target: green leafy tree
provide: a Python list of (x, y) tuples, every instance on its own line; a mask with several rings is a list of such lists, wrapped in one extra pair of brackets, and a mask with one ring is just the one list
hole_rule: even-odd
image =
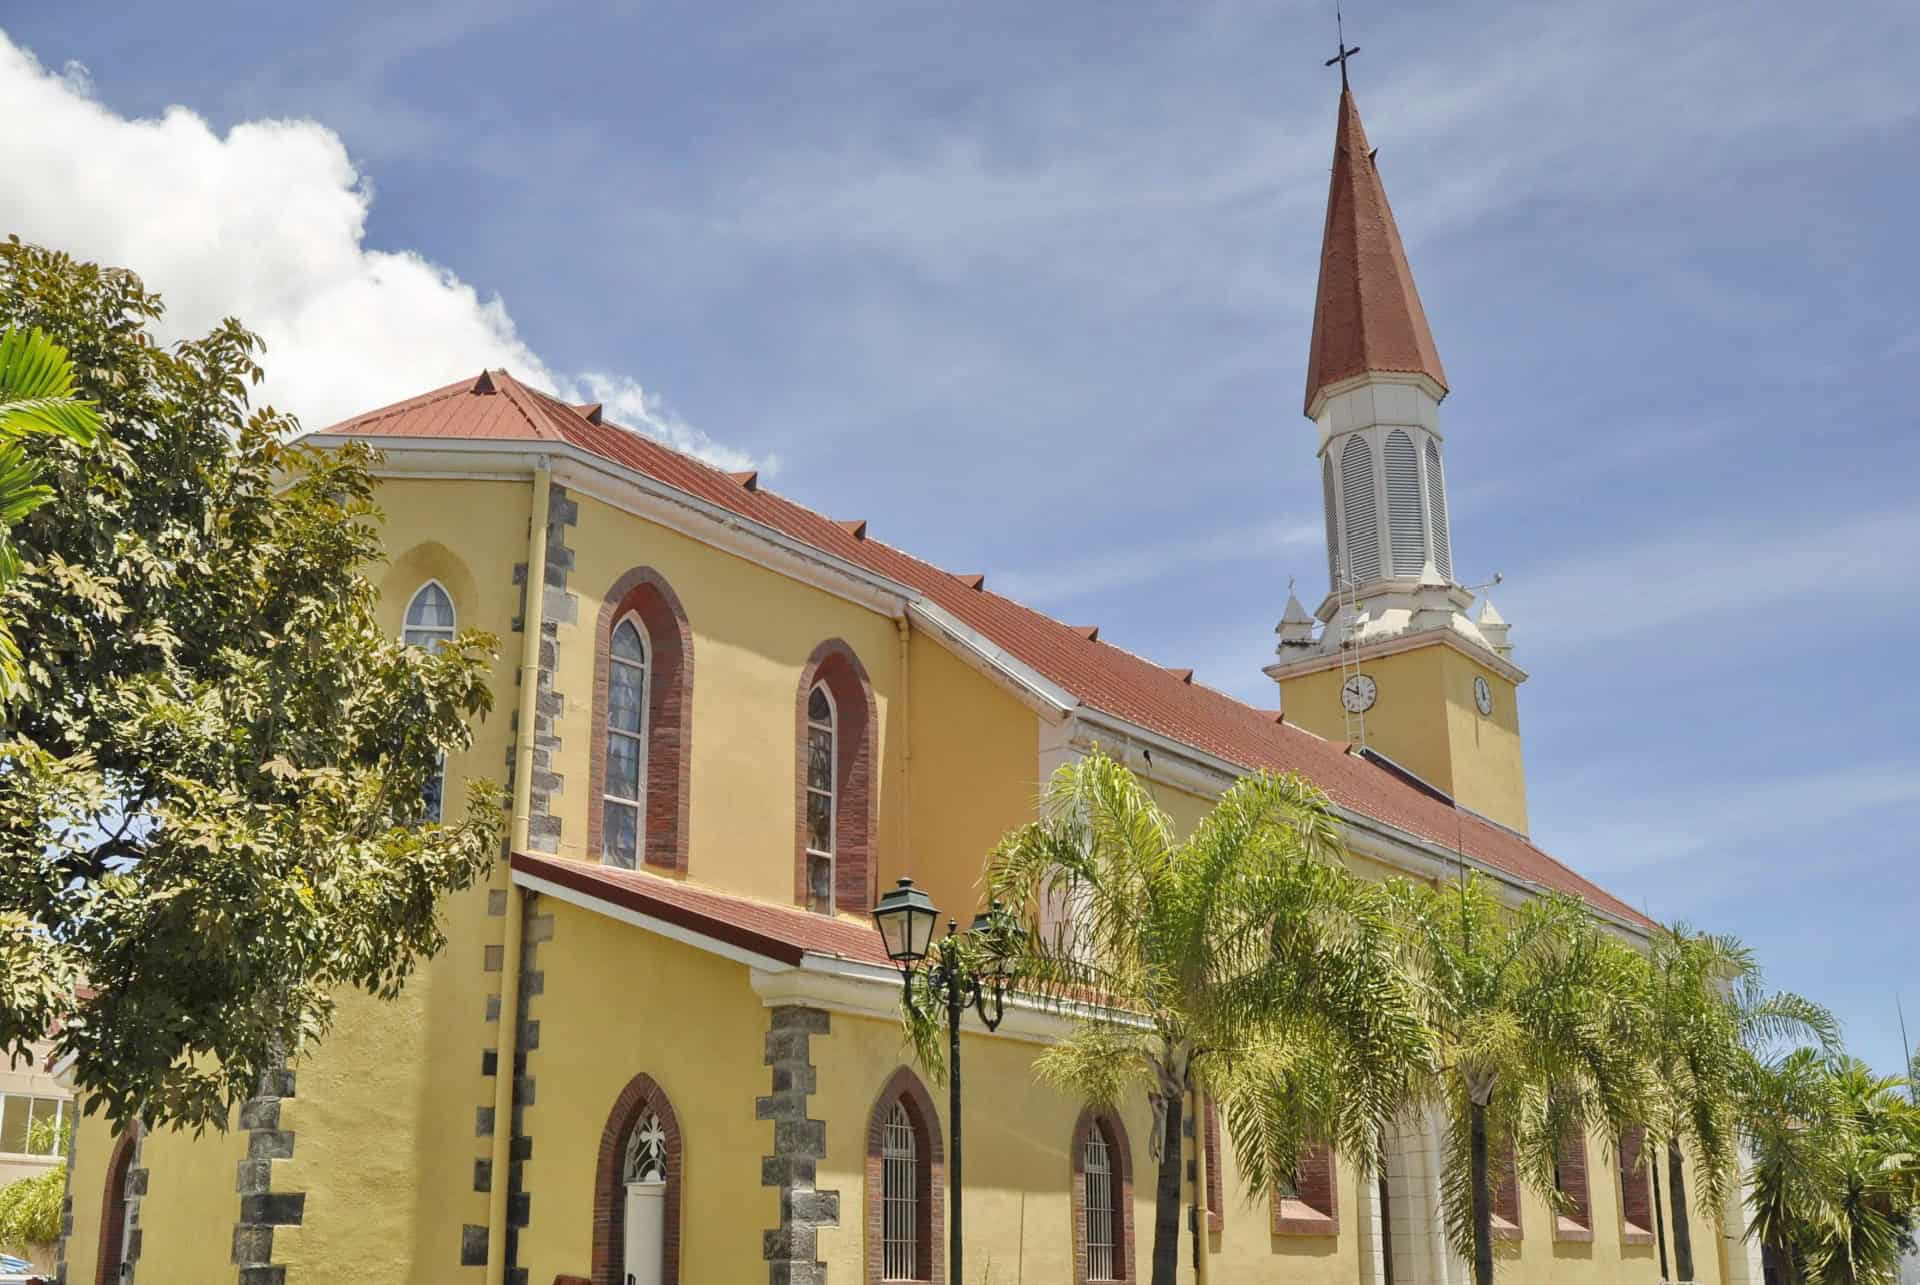
[[(0, 591), (19, 574), (19, 557), (11, 537), (11, 528), (52, 497), (52, 490), (41, 482), (41, 465), (30, 449), (49, 440), (61, 440), (83, 448), (91, 443), (99, 428), (94, 408), (74, 394), (73, 370), (66, 351), (38, 330), (9, 329), (0, 334)], [(11, 617), (0, 614), (0, 709), (20, 693), (21, 659)]]
[(1440, 1105), (1447, 1120), (1442, 1175), (1443, 1215), (1452, 1249), (1472, 1264), (1476, 1285), (1492, 1285), (1493, 1153), (1512, 1154), (1517, 1176), (1559, 1209), (1565, 1206), (1555, 1180), (1560, 1147), (1577, 1130), (1613, 1141), (1644, 1116), (1652, 1089), (1645, 1055), (1649, 1020), (1643, 959), (1601, 927), (1579, 900), (1562, 895), (1534, 896), (1515, 908), (1502, 904), (1486, 881), (1473, 875), (1439, 887), (1395, 881), (1389, 886), (1406, 939), (1410, 966), (1423, 983), (1428, 1024), (1439, 1044), (1434, 1073), (1417, 1089), (1415, 1103)]
[(1743, 1126), (1754, 1157), (1748, 1194), (1749, 1236), (1759, 1242), (1775, 1279), (1824, 1285), (1865, 1285), (1895, 1281), (1902, 1255), (1912, 1249), (1916, 1212), (1920, 1210), (1920, 1111), (1914, 1107), (1908, 1079), (1876, 1076), (1865, 1063), (1845, 1055), (1799, 1049), (1758, 1066), (1743, 1100)]
[[(38, 1174), (18, 1179), (0, 1187), (0, 1247), (26, 1251), (38, 1246), (51, 1246), (60, 1238), (66, 1183), (66, 1166), (64, 1161)], [(37, 1120), (30, 1125), (28, 1136), (29, 1150), (36, 1154), (65, 1154), (67, 1150), (67, 1128), (50, 1120)]]
[(1136, 776), (1097, 749), (1058, 770), (1045, 791), (1037, 820), (1009, 834), (994, 851), (986, 879), (991, 895), (1024, 911), (1016, 970), (1022, 988), (1082, 1014), (1073, 1035), (1046, 1050), (1036, 1065), (1042, 1077), (1096, 1104), (1111, 1104), (1136, 1091), (1153, 1095), (1157, 1170), (1151, 1280), (1171, 1285), (1177, 1267), (1184, 1100), (1195, 1086), (1215, 1095), (1250, 1191), (1263, 1191), (1294, 1168), (1303, 1146), (1326, 1140), (1366, 1164), (1377, 1152), (1379, 1132), (1431, 1050), (1398, 963), (1384, 891), (1343, 868), (1338, 826), (1322, 794), (1297, 777), (1256, 774), (1236, 783), (1185, 841)]
[(1695, 1204), (1704, 1218), (1720, 1226), (1728, 1195), (1738, 1180), (1739, 1104), (1742, 1087), (1752, 1076), (1758, 1051), (1787, 1039), (1812, 1039), (1829, 1048), (1838, 1046), (1837, 1025), (1823, 1007), (1788, 992), (1766, 994), (1754, 954), (1733, 937), (1695, 932), (1683, 924), (1655, 932), (1649, 952), (1651, 1022), (1649, 1049), (1657, 1088), (1650, 1102), (1649, 1137), (1665, 1141), (1676, 1275), (1682, 1282), (1695, 1279), (1683, 1157), (1689, 1149), (1697, 1160)]
[(258, 339), (230, 319), (205, 336), (165, 348), (150, 335), (162, 304), (132, 273), (89, 265), (12, 239), (0, 247), (0, 329), (39, 329), (72, 354), (74, 390), (96, 407), (103, 429), (91, 442), (56, 438), (44, 450), (43, 477), (53, 497), (13, 528), (21, 572), (0, 597), (0, 616), (23, 621), (21, 691), (0, 728), (0, 1057), (52, 1031), (90, 1110), (198, 1128), (222, 1123), (263, 1072), (326, 1031), (336, 994), (348, 987), (389, 998), (444, 937), (435, 913), (443, 894), (469, 886), (491, 866), (503, 831), (497, 790), (477, 784), (449, 824), (422, 824), (421, 796), (444, 754), (470, 745), (470, 721), (488, 711), (492, 638), (468, 632), (434, 655), (382, 632), (367, 569), (379, 552), (370, 452), (352, 447), (326, 453), (287, 445), (297, 425), (273, 409), (250, 410), (247, 390), (262, 378)]

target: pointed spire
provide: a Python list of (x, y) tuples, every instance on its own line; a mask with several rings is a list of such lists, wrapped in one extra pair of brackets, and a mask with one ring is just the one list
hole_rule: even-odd
[(1305, 410), (1311, 417), (1318, 394), (1332, 384), (1367, 372), (1393, 372), (1426, 375), (1445, 393), (1445, 375), (1351, 90), (1342, 86), (1308, 367)]

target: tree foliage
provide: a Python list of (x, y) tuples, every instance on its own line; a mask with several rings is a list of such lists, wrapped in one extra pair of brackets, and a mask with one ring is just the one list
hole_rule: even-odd
[(1754, 1157), (1747, 1203), (1750, 1237), (1757, 1241), (1782, 1279), (1823, 1285), (1862, 1285), (1896, 1280), (1901, 1257), (1913, 1250), (1916, 1213), (1920, 1211), (1920, 1110), (1913, 1105), (1911, 1081), (1902, 1077), (1878, 1077), (1859, 1059), (1799, 1048), (1758, 1066), (1743, 1098), (1743, 1125)]
[(90, 265), (12, 240), (0, 247), (0, 329), (39, 329), (72, 355), (75, 391), (95, 407), (103, 430), (90, 442), (50, 439), (40, 467), (53, 498), (13, 528), (21, 572), (0, 597), (0, 618), (21, 623), (21, 690), (0, 727), (0, 1057), (52, 1031), (91, 1110), (198, 1127), (221, 1124), (263, 1071), (324, 1032), (341, 987), (391, 997), (442, 939), (436, 904), (489, 869), (503, 831), (497, 790), (478, 784), (450, 824), (422, 824), (420, 800), (443, 755), (469, 746), (471, 720), (489, 711), (492, 638), (468, 631), (436, 655), (403, 645), (380, 629), (368, 568), (379, 553), (370, 452), (356, 446), (323, 452), (287, 444), (298, 427), (284, 413), (249, 407), (249, 389), (261, 380), (260, 341), (234, 320), (169, 349), (150, 335), (162, 304), (132, 273)]
[(1081, 1015), (1077, 1030), (1038, 1059), (1039, 1074), (1078, 1096), (1103, 1104), (1143, 1090), (1154, 1095), (1158, 1165), (1152, 1280), (1171, 1283), (1177, 1260), (1183, 1099), (1196, 1086), (1217, 1097), (1249, 1191), (1265, 1191), (1313, 1141), (1334, 1142), (1363, 1165), (1375, 1154), (1380, 1130), (1430, 1051), (1417, 1008), (1397, 966), (1385, 892), (1351, 875), (1340, 862), (1337, 825), (1322, 794), (1298, 777), (1255, 774), (1236, 783), (1184, 841), (1140, 780), (1097, 748), (1056, 772), (1043, 797), (1039, 819), (1009, 834), (993, 853), (986, 878), (991, 895), (1024, 911), (1020, 987)]
[[(42, 483), (38, 450), (47, 440), (61, 440), (82, 448), (90, 444), (98, 432), (98, 419), (92, 406), (75, 395), (72, 365), (65, 350), (37, 329), (10, 329), (0, 332), (0, 591), (19, 574), (19, 557), (11, 537), (11, 528), (52, 497), (52, 489)], [(0, 709), (21, 693), (21, 657), (10, 619), (0, 614)]]
[(1483, 878), (1471, 875), (1437, 887), (1394, 881), (1390, 887), (1405, 937), (1408, 963), (1420, 982), (1439, 1056), (1415, 1100), (1439, 1105), (1447, 1120), (1442, 1177), (1443, 1215), (1451, 1247), (1474, 1266), (1477, 1285), (1490, 1285), (1493, 1267), (1491, 1213), (1495, 1157), (1511, 1152), (1518, 1177), (1556, 1208), (1566, 1207), (1554, 1180), (1561, 1142), (1578, 1131), (1614, 1146), (1623, 1131), (1644, 1118), (1653, 1089), (1647, 1056), (1649, 1019), (1645, 965), (1639, 955), (1599, 926), (1583, 903), (1564, 895), (1540, 895), (1514, 907), (1503, 904)]

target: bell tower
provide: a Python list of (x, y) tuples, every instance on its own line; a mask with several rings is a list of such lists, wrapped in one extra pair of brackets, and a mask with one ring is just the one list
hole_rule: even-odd
[(1453, 565), (1439, 408), (1448, 393), (1446, 377), (1352, 92), (1347, 85), (1343, 43), (1341, 92), (1308, 364), (1304, 414), (1316, 426), (1328, 557), (1328, 593), (1311, 616), (1291, 593), (1279, 627), (1278, 659), (1264, 671), (1277, 681), (1288, 722), (1375, 752), (1472, 811), (1524, 833), (1527, 823), (1516, 691), (1527, 675), (1512, 662), (1505, 621), (1484, 601), (1477, 621), (1468, 614), (1475, 596), (1457, 582)]

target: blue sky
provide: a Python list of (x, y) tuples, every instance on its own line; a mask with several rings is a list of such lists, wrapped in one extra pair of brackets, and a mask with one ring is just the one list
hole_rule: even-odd
[[(182, 332), (234, 310), (270, 335), (274, 397), (317, 424), (502, 362), (720, 460), (758, 462), (776, 488), (995, 586), (1240, 696), (1272, 705), (1265, 664), (1290, 574), (1310, 601), (1325, 587), (1313, 430), (1298, 414), (1336, 95), (1330, 4), (1207, 2), (619, 4), (359, 3), (296, 7), (183, 2), (166, 6), (13, 6), (1, 21), (0, 109), (42, 130), (0, 141), (0, 229), (134, 267), (170, 296)], [(1496, 595), (1532, 680), (1521, 694), (1535, 838), (1654, 915), (1738, 932), (1762, 953), (1772, 978), (1834, 1005), (1856, 1050), (1888, 1070), (1901, 1061), (1892, 998), (1903, 984), (1919, 1032), (1920, 760), (1912, 572), (1920, 557), (1920, 237), (1920, 5), (1854, 0), (1843, 17), (1788, 3), (1358, 3), (1348, 13), (1354, 83), (1454, 390), (1443, 410), (1459, 572), (1507, 579)]]

